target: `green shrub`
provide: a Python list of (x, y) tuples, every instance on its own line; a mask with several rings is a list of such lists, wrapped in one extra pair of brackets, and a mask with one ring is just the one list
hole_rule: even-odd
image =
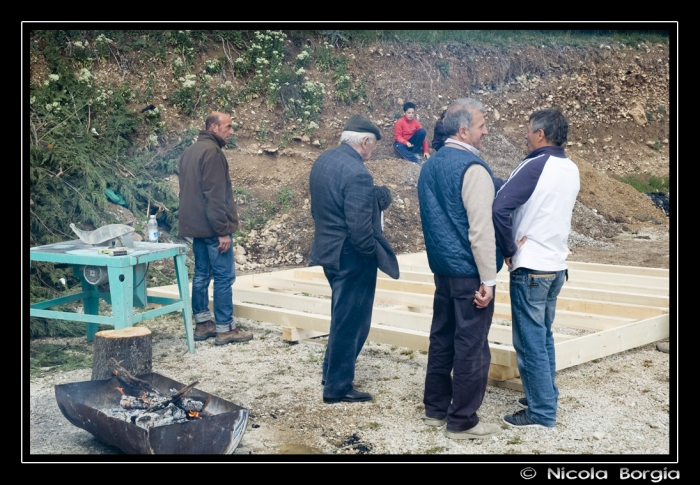
[(657, 192), (669, 193), (670, 189), (670, 175), (659, 177), (647, 172), (647, 173), (638, 175), (636, 174), (631, 174), (620, 178), (620, 181), (634, 187), (637, 191), (642, 193)]

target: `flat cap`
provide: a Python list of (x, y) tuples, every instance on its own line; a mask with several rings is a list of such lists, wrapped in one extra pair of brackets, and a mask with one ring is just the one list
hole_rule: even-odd
[(366, 133), (373, 133), (376, 137), (377, 141), (381, 139), (381, 135), (378, 126), (365, 117), (358, 115), (352, 115), (347, 121), (344, 126), (343, 131), (350, 131)]

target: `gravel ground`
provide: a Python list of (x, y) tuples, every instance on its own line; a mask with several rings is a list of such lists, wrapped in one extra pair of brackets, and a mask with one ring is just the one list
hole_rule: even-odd
[[(385, 455), (387, 461), (401, 454), (423, 455), (426, 460), (440, 460), (440, 455), (552, 455), (564, 461), (572, 455), (669, 455), (672, 424), (668, 416), (672, 400), (669, 390), (670, 355), (658, 351), (654, 343), (557, 372), (557, 384), (560, 390), (558, 421), (553, 429), (511, 429), (502, 422), (503, 415), (518, 410), (516, 403), (522, 392), (489, 386), (479, 414), (483, 421), (501, 424), (502, 432), (496, 437), (480, 440), (455, 441), (444, 437), (441, 430), (425, 426), (420, 419), (424, 414), (422, 397), (427, 355), (418, 351), (368, 342), (357, 360), (355, 386), (374, 395), (372, 402), (328, 405), (322, 402), (321, 365), (325, 348), (322, 341), (306, 341), (293, 345), (283, 341), (279, 325), (242, 320), (242, 326), (254, 332), (255, 340), (246, 343), (215, 347), (212, 340), (198, 343), (196, 355), (187, 353), (181, 319), (166, 315), (147, 322), (153, 334), (153, 371), (185, 383), (200, 380), (197, 387), (247, 408), (252, 413), (242, 440), (231, 460), (246, 461), (245, 455), (266, 455), (273, 461), (289, 460), (280, 454)], [(121, 451), (98, 441), (88, 433), (70, 424), (56, 406), (53, 385), (90, 379), (90, 369), (60, 373), (50, 370), (30, 380), (29, 434), (22, 435), (31, 455), (86, 455), (116, 455)], [(63, 343), (84, 342), (84, 339), (54, 339)], [(59, 458), (33, 456), (28, 459), (52, 461)]]

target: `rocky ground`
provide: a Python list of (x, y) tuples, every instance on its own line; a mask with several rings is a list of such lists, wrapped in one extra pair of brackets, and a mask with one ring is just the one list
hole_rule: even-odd
[[(247, 408), (251, 414), (245, 433), (231, 461), (246, 461), (245, 455), (267, 455), (270, 460), (284, 461), (280, 454), (352, 455), (385, 455), (387, 461), (400, 454), (425, 455), (418, 460), (436, 459), (433, 455), (480, 455), (484, 454), (551, 455), (553, 461), (568, 461), (574, 455), (621, 455), (616, 458), (624, 463), (634, 455), (648, 455), (648, 459), (670, 453), (674, 425), (669, 416), (675, 399), (669, 388), (671, 361), (668, 354), (657, 351), (655, 343), (561, 371), (557, 377), (560, 399), (557, 425), (552, 430), (511, 429), (500, 421), (504, 414), (518, 411), (516, 401), (523, 393), (514, 390), (489, 387), (479, 414), (482, 420), (501, 424), (501, 435), (483, 440), (454, 441), (444, 437), (441, 430), (424, 426), (421, 420), (424, 413), (422, 396), (427, 356), (423, 353), (369, 342), (358, 359), (355, 386), (373, 394), (372, 402), (330, 405), (322, 403), (321, 366), (324, 350), (323, 343), (305, 342), (294, 345), (282, 341), (280, 327), (262, 322), (240, 322), (255, 334), (255, 339), (248, 343), (218, 347), (211, 342), (197, 343), (197, 354), (187, 354), (180, 320), (161, 317), (148, 324), (153, 333), (154, 371), (182, 382), (200, 381), (199, 388)], [(30, 455), (120, 455), (119, 450), (98, 441), (88, 433), (70, 424), (58, 410), (52, 386), (61, 383), (90, 380), (90, 369), (61, 374), (48, 371), (30, 382), (29, 434), (25, 436)]]

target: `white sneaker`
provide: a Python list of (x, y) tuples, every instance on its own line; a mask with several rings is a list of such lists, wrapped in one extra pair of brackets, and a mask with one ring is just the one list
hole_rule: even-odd
[(476, 426), (465, 431), (457, 432), (452, 432), (445, 430), (444, 434), (447, 438), (460, 440), (461, 439), (480, 439), (490, 437), (500, 433), (500, 427), (495, 424), (479, 422)]

